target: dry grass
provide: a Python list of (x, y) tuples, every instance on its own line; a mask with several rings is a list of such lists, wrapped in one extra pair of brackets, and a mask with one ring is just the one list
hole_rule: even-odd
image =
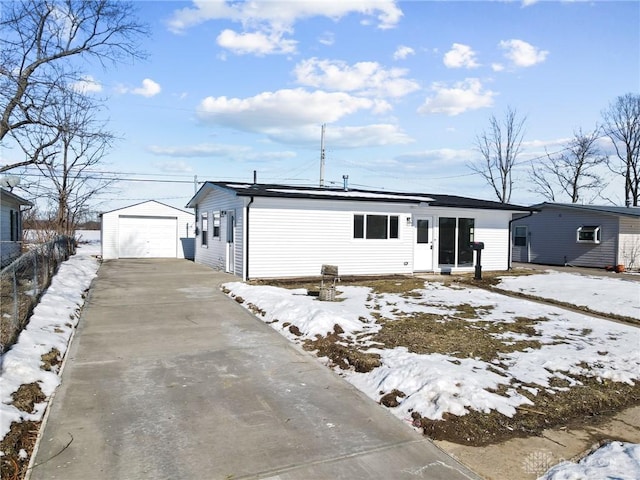
[[(511, 323), (483, 322), (472, 322), (457, 318), (450, 318), (443, 321), (442, 316), (433, 314), (417, 313), (394, 320), (383, 320), (381, 331), (371, 339), (385, 348), (405, 347), (411, 352), (419, 354), (442, 354), (460, 358), (475, 358), (488, 362), (499, 358), (500, 354), (522, 351), (527, 348), (539, 349), (541, 345), (535, 338), (537, 334), (533, 326), (544, 318), (535, 320), (523, 318)], [(534, 338), (524, 340), (512, 340), (505, 344), (505, 338), (495, 337), (497, 333), (504, 335), (525, 333)]]
[[(28, 464), (36, 442), (40, 426), (40, 422), (26, 421), (21, 422), (13, 422), (10, 427), (10, 431), (0, 443), (0, 450), (4, 452), (4, 456), (0, 458), (0, 477), (4, 480), (19, 480), (24, 478), (27, 472)], [(26, 456), (20, 454), (21, 449), (26, 452)]]
[[(0, 451), (4, 451), (4, 456), (0, 457), (0, 479), (17, 480), (24, 478), (37, 437), (41, 422), (25, 421), (22, 422), (13, 422), (8, 433), (0, 443)], [(12, 394), (12, 405), (18, 409), (27, 413), (33, 413), (35, 404), (47, 400), (38, 383), (22, 384), (17, 391)]]

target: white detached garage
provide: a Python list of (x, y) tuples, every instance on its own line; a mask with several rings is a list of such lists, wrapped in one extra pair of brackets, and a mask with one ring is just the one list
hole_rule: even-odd
[(103, 259), (132, 258), (179, 258), (194, 259), (194, 214), (152, 200), (101, 214), (101, 238)]

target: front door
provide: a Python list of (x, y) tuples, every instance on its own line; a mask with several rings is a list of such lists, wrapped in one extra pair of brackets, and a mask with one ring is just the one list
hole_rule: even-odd
[(433, 218), (425, 216), (414, 217), (414, 225), (416, 232), (416, 238), (414, 248), (414, 271), (429, 271), (433, 270)]
[(231, 210), (226, 212), (227, 223), (226, 226), (226, 244), (227, 248), (226, 263), (226, 272), (234, 274), (235, 272), (235, 245), (234, 241), (235, 221), (235, 210)]

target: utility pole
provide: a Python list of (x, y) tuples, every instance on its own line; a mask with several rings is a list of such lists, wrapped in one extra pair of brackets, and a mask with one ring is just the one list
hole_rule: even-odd
[(325, 124), (322, 124), (321, 129), (321, 143), (320, 166), (320, 178), (319, 183), (320, 187), (324, 187), (324, 177), (325, 157), (324, 140), (325, 128)]

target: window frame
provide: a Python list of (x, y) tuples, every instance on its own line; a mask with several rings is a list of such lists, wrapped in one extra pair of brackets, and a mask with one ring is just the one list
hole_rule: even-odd
[[(398, 240), (400, 237), (400, 215), (384, 214), (375, 214), (353, 213), (353, 240)], [(384, 216), (384, 224), (379, 223)]]
[(201, 212), (200, 222), (201, 224), (201, 246), (203, 247), (207, 247), (208, 245), (208, 212), (204, 211), (206, 212)]
[(212, 225), (212, 236), (215, 240), (216, 237), (219, 241), (221, 238), (221, 211), (215, 211), (213, 212)]
[[(437, 258), (439, 268), (468, 268), (473, 267), (475, 255), (470, 245), (475, 239), (476, 221), (476, 217), (451, 217), (443, 216), (437, 218), (437, 224), (438, 232), (437, 236), (438, 244)], [(448, 262), (444, 260), (453, 260), (453, 262)]]
[[(601, 225), (582, 225), (576, 229), (576, 242), (585, 244), (601, 244)], [(591, 238), (581, 238), (583, 234), (587, 234), (593, 237)]]
[[(527, 246), (528, 240), (528, 227), (525, 225), (518, 225), (514, 226), (514, 233), (513, 244), (514, 246), (523, 247)], [(524, 235), (518, 235), (518, 231), (519, 229), (523, 229), (524, 231)], [(519, 239), (524, 239), (524, 243), (520, 243), (519, 244)], [(522, 242), (522, 240), (520, 240), (520, 242)]]

